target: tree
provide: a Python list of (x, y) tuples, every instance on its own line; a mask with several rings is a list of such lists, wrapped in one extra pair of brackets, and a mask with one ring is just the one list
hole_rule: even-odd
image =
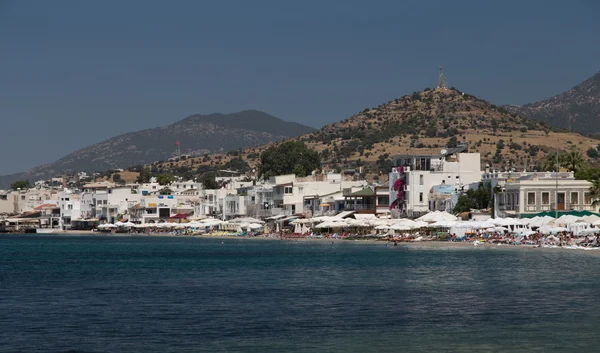
[(453, 137), (450, 137), (447, 143), (447, 147), (452, 148), (458, 147), (457, 146), (457, 140), (456, 136), (451, 136)]
[(18, 180), (20, 181), (16, 181), (11, 184), (11, 189), (16, 190), (20, 189), (22, 190), (29, 189), (31, 186), (29, 182), (29, 180)]
[(565, 166), (569, 171), (576, 172), (581, 169), (585, 166), (585, 161), (581, 153), (574, 151), (572, 151), (565, 156), (564, 161)]
[(469, 212), (470, 210), (474, 208), (471, 201), (473, 201), (466, 195), (461, 195), (458, 200), (453, 210), (454, 213), (457, 214), (465, 212)]
[(175, 177), (171, 174), (161, 174), (157, 176), (157, 181), (161, 186), (169, 185), (173, 182), (175, 181)]
[(162, 195), (171, 195), (172, 191), (170, 188), (166, 187), (162, 188), (164, 189), (159, 190), (159, 194)]
[(433, 125), (426, 129), (425, 134), (428, 137), (436, 137), (437, 135), (437, 129), (435, 125)]
[(226, 169), (233, 170), (243, 173), (249, 170), (249, 166), (248, 165), (242, 158), (243, 157), (238, 157), (232, 159), (224, 165), (225, 170)]
[(140, 173), (136, 179), (136, 182), (141, 184), (142, 183), (148, 183), (150, 182), (151, 174), (149, 169), (147, 168), (143, 168)]
[(458, 213), (467, 212), (473, 209), (487, 209), (490, 207), (492, 200), (492, 193), (491, 184), (488, 182), (484, 183), (480, 182), (478, 186), (477, 190), (470, 189), (466, 191), (466, 193), (460, 196), (454, 208), (454, 213)]
[(321, 163), (319, 155), (316, 151), (310, 150), (303, 142), (297, 141), (289, 141), (269, 148), (262, 153), (260, 157), (259, 176), (266, 178), (278, 175), (290, 174), (298, 172), (297, 176), (302, 177), (321, 167)]
[[(556, 152), (551, 152), (546, 155), (546, 157), (542, 163), (542, 167), (543, 171), (555, 171), (560, 167), (564, 167), (565, 163), (565, 155), (561, 153), (557, 152)], [(558, 153), (558, 168), (556, 163), (557, 159), (557, 153)]]
[(579, 180), (587, 180), (589, 181), (600, 180), (600, 168), (595, 168), (588, 166), (578, 170), (575, 174), (575, 178)]
[(203, 174), (199, 177), (199, 182), (202, 183), (204, 189), (218, 189), (219, 185), (216, 181), (216, 174), (213, 172), (207, 172)]
[(597, 206), (600, 201), (600, 179), (596, 179), (594, 180), (593, 180), (589, 190), (590, 190), (590, 196), (592, 200), (592, 204), (593, 206)]

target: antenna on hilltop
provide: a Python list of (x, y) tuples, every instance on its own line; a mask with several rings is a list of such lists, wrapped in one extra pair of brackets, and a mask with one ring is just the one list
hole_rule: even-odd
[(445, 77), (443, 73), (443, 68), (441, 64), (439, 67), (438, 84), (438, 88), (444, 89), (448, 89), (447, 84)]

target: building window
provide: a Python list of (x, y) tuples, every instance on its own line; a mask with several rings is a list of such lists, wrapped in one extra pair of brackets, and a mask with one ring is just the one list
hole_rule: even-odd
[(421, 173), (421, 175), (419, 175), (419, 185), (423, 185), (424, 183), (424, 177)]
[(535, 205), (536, 203), (535, 197), (535, 193), (533, 192), (529, 192), (527, 195), (527, 205)]
[(421, 191), (419, 194), (419, 202), (423, 202), (423, 194)]
[(293, 187), (285, 187), (284, 189), (284, 193), (287, 194), (292, 194), (293, 192)]
[(68, 209), (71, 210), (73, 209), (73, 205), (68, 205)]
[(588, 205), (592, 204), (591, 194), (588, 192), (584, 192), (584, 204)]
[(579, 204), (579, 197), (578, 199), (579, 193), (577, 192), (571, 192), (571, 197), (570, 195), (571, 203), (572, 204)]
[(542, 204), (545, 205), (549, 205), (550, 203), (550, 193), (548, 192), (542, 192)]

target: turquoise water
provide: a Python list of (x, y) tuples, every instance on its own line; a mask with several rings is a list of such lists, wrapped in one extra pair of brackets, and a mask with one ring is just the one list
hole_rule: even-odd
[(48, 236), (0, 236), (0, 352), (481, 352), (598, 352), (600, 312), (595, 306), (600, 290), (600, 256), (576, 251), (512, 250), (494, 248), (416, 249), (340, 241), (334, 244), (240, 239), (234, 240), (157, 237)]

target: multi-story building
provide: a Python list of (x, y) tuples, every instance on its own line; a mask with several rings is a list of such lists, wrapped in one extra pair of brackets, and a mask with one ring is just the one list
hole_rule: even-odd
[(0, 215), (9, 215), (18, 213), (18, 206), (20, 195), (21, 194), (14, 191), (6, 191), (2, 190), (4, 191), (0, 191)]
[[(325, 206), (329, 211), (331, 208), (330, 201), (335, 206), (338, 200), (342, 199), (345, 192), (361, 189), (367, 185), (366, 180), (344, 180), (341, 174), (320, 174), (302, 178), (296, 178), (295, 175), (284, 175), (271, 178), (269, 182), (273, 187), (273, 210), (282, 210), (284, 215), (290, 215), (301, 214), (310, 215), (314, 213), (322, 212)], [(325, 195), (328, 202), (322, 202)]]
[(130, 185), (120, 186), (116, 186), (110, 183), (96, 183), (94, 184), (88, 184), (84, 185), (81, 195), (81, 216), (86, 219), (91, 218), (104, 219), (111, 223), (115, 221), (118, 216), (123, 216), (127, 214), (130, 208), (139, 203), (140, 197), (137, 187)]
[(60, 211), (60, 217), (61, 223), (64, 229), (70, 229), (72, 220), (81, 219), (81, 203), (80, 194), (74, 193), (70, 190), (66, 189), (58, 194), (58, 207)]
[[(450, 148), (442, 150), (440, 154), (432, 155), (402, 155), (394, 158), (395, 166), (389, 176), (389, 195), (391, 203), (399, 199), (394, 208), (398, 210), (400, 214), (407, 216), (418, 216), (438, 207), (434, 202), (435, 186), (443, 186), (452, 188), (459, 191), (471, 184), (478, 183), (482, 176), (480, 157), (480, 153), (466, 153), (466, 147), (462, 146), (457, 148)], [(402, 179), (401, 190), (394, 190), (397, 179)]]

